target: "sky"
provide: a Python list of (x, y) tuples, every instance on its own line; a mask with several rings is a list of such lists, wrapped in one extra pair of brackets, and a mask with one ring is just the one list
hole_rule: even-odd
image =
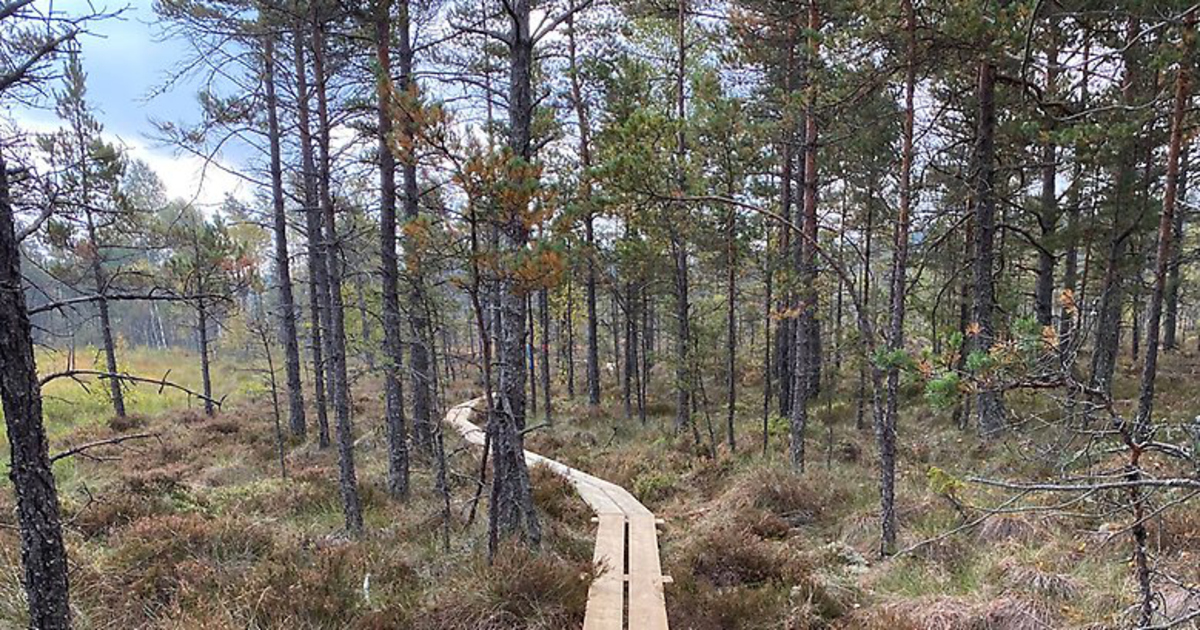
[[(129, 7), (120, 17), (92, 23), (80, 38), (81, 57), (87, 76), (88, 97), (98, 119), (104, 126), (107, 139), (125, 147), (130, 155), (147, 163), (162, 179), (168, 195), (207, 205), (219, 203), (228, 192), (240, 196), (250, 193), (237, 177), (214, 168), (205, 169), (201, 158), (179, 154), (155, 141), (151, 120), (194, 121), (197, 117), (196, 86), (186, 81), (161, 94), (151, 95), (170, 75), (173, 68), (188, 55), (191, 46), (183, 40), (158, 41), (151, 0), (94, 0), (93, 7), (100, 12)], [(60, 127), (51, 102), (39, 109), (12, 109), (4, 113), (30, 132), (49, 132)], [(87, 0), (53, 0), (54, 10), (69, 14), (81, 14), (89, 11)], [(38, 0), (43, 11), (50, 6), (49, 0)]]

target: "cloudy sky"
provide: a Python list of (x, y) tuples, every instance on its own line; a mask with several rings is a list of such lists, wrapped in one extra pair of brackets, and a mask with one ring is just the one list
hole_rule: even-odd
[[(153, 24), (154, 16), (149, 0), (113, 0), (107, 4), (102, 0), (95, 0), (94, 7), (102, 11), (129, 7), (119, 18), (94, 23), (80, 40), (83, 64), (88, 76), (88, 97), (110, 140), (125, 146), (131, 155), (148, 163), (162, 179), (169, 196), (195, 200), (202, 204), (216, 204), (228, 193), (246, 194), (245, 186), (234, 176), (213, 168), (205, 169), (202, 159), (176, 154), (171, 148), (162, 146), (154, 140), (151, 120), (190, 121), (196, 118), (195, 84), (185, 82), (164, 93), (151, 96), (189, 51), (189, 45), (183, 41), (173, 40), (161, 41)], [(42, 109), (11, 109), (5, 113), (26, 129), (37, 132), (50, 131), (60, 127), (51, 102)], [(89, 11), (87, 0), (54, 0), (54, 9), (71, 15)], [(44, 11), (50, 2), (41, 1)]]

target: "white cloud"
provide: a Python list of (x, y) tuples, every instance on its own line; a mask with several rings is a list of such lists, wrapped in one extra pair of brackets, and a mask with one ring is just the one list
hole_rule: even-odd
[[(104, 131), (103, 136), (106, 141), (123, 148), (129, 156), (145, 162), (161, 179), (168, 198), (179, 198), (203, 207), (214, 206), (221, 203), (227, 194), (244, 199), (251, 195), (251, 186), (232, 172), (236, 167), (226, 163), (218, 157), (208, 164), (200, 157), (192, 155), (176, 155), (166, 149), (152, 146), (139, 139), (130, 140)], [(55, 132), (62, 127), (61, 123), (44, 112), (33, 113), (19, 110), (13, 110), (8, 112), (19, 129), (34, 134), (42, 134)]]

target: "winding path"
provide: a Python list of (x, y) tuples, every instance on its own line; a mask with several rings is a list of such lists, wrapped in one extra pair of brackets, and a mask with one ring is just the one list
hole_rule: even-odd
[[(590, 587), (583, 630), (668, 630), (663, 585), (671, 580), (661, 573), (655, 516), (625, 489), (612, 483), (526, 450), (525, 454), (527, 465), (543, 465), (568, 480), (597, 516), (594, 520), (598, 525), (593, 561), (606, 567)], [(481, 397), (457, 405), (447, 413), (446, 422), (455, 428), (467, 442), (482, 446), (485, 440), (485, 432), (469, 420), (478, 406), (484, 404)]]

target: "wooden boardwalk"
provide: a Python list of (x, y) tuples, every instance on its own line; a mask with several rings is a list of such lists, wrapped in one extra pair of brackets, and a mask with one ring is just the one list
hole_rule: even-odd
[[(663, 585), (670, 579), (662, 575), (657, 538), (657, 518), (624, 488), (532, 452), (525, 450), (527, 465), (543, 465), (570, 481), (578, 493), (596, 514), (597, 529), (593, 560), (604, 568), (590, 587), (583, 630), (667, 630), (668, 626)], [(483, 398), (460, 403), (447, 413), (446, 422), (455, 428), (467, 442), (480, 446), (484, 445), (484, 432), (470, 420), (477, 407), (483, 405)]]

